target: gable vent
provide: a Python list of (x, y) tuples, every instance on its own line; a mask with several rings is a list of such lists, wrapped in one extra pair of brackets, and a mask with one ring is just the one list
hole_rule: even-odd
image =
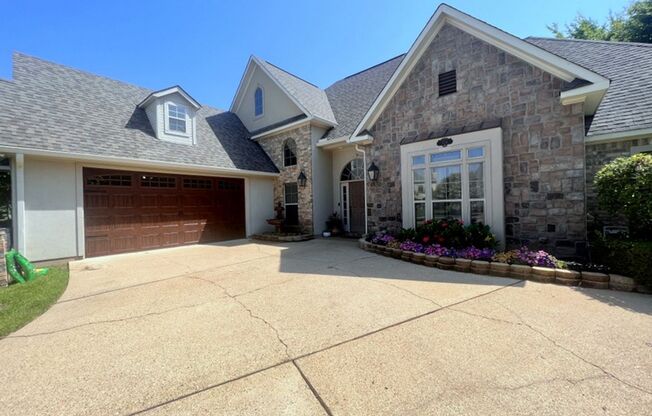
[(454, 93), (457, 91), (456, 86), (456, 70), (444, 72), (439, 74), (438, 83), (439, 92), (439, 96), (442, 96)]

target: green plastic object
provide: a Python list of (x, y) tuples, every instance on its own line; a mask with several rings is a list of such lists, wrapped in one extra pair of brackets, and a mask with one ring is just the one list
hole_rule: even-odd
[(14, 257), (15, 261), (20, 267), (23, 273), (24, 278), (28, 281), (33, 281), (38, 277), (43, 276), (47, 274), (49, 270), (46, 268), (40, 269), (36, 269), (33, 264), (22, 255), (18, 252), (15, 252)]
[(6, 265), (7, 271), (12, 278), (17, 281), (21, 283), (26, 283), (23, 277), (18, 271), (16, 265), (15, 256), (17, 252), (13, 249), (5, 254)]

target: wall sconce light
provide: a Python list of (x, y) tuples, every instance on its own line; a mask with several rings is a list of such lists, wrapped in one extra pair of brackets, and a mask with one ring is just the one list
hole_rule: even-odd
[(377, 181), (377, 180), (379, 176), (379, 169), (375, 164), (373, 161), (372, 162), (368, 169), (368, 176), (371, 181)]
[(299, 186), (304, 187), (306, 186), (307, 178), (303, 171), (301, 171), (297, 178), (297, 179)]

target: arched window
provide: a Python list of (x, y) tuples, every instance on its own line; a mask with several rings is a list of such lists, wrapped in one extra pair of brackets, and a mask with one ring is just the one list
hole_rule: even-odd
[(340, 179), (341, 181), (364, 180), (364, 164), (362, 159), (354, 159), (346, 165), (342, 171)]
[(254, 99), (255, 103), (254, 104), (255, 116), (260, 116), (262, 115), (264, 110), (263, 101), (263, 91), (261, 87), (257, 87), (254, 94)]
[(284, 165), (285, 167), (289, 166), (293, 166), (297, 165), (296, 148), (296, 144), (293, 139), (289, 138), (284, 143), (283, 151), (284, 159)]

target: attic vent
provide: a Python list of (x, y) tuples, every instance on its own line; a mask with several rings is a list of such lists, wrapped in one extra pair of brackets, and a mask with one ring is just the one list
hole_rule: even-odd
[(439, 96), (442, 96), (454, 93), (456, 92), (456, 70), (445, 72), (439, 74), (438, 83), (439, 92)]

